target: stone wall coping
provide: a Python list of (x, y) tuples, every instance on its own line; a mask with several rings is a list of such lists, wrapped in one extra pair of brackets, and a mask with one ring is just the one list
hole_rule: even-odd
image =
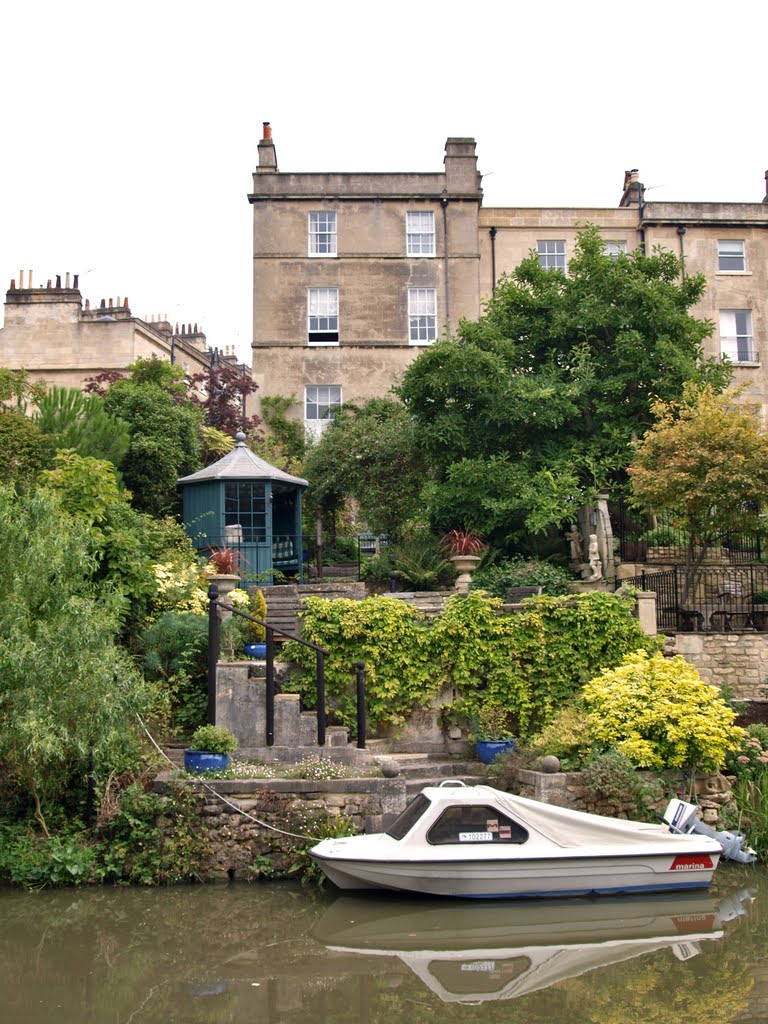
[(266, 791), (277, 793), (375, 793), (383, 790), (396, 792), (405, 786), (405, 778), (360, 777), (320, 780), (286, 779), (199, 779), (188, 778), (180, 779), (171, 772), (164, 772), (157, 774), (152, 788), (156, 792), (165, 792), (172, 781), (180, 782), (195, 787), (202, 781), (217, 793), (226, 794), (243, 794)]

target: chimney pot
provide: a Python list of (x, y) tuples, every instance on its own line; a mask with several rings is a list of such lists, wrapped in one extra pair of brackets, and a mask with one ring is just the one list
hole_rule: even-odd
[(269, 122), (263, 122), (263, 140), (272, 140), (272, 130)]
[(56, 289), (61, 289), (61, 275), (56, 275)]

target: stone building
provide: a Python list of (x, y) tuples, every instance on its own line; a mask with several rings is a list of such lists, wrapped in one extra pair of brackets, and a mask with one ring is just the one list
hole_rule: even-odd
[(262, 394), (295, 395), (303, 405), (306, 426), (319, 433), (327, 410), (344, 401), (356, 401), (384, 393), (417, 352), (464, 316), (476, 316), (480, 305), (478, 216), (482, 198), (473, 139), (453, 138), (447, 141), (443, 173), (280, 173), (269, 125), (265, 125), (250, 197), (254, 220), (253, 320), (254, 378)]
[(609, 254), (660, 245), (684, 257), (687, 273), (704, 273), (708, 282), (707, 292), (692, 313), (715, 323), (705, 354), (728, 357), (735, 366), (735, 384), (746, 383), (748, 396), (767, 407), (768, 389), (760, 355), (766, 344), (768, 279), (768, 206), (765, 201), (752, 203), (647, 202), (637, 170), (626, 172), (618, 206), (601, 208), (545, 207), (484, 207), (473, 138), (448, 138), (442, 173), (330, 173), (280, 171), (270, 125), (265, 123), (251, 195), (254, 223), (253, 294), (253, 373), (261, 394), (295, 395), (294, 415), (318, 434), (335, 406), (384, 394), (420, 349), (456, 326), (461, 317), (477, 318), (501, 273), (510, 271), (533, 250), (545, 266), (566, 271), (579, 228), (590, 222), (601, 229)]
[(215, 358), (237, 367), (234, 351), (221, 353), (208, 347), (205, 334), (195, 325), (172, 326), (163, 315), (146, 322), (132, 314), (127, 298), (102, 300), (97, 308), (91, 309), (89, 301), (83, 302), (76, 275), (65, 274), (64, 284), (59, 276), (40, 287), (33, 287), (32, 272), (21, 271), (18, 282), (12, 280), (6, 294), (4, 327), (0, 331), (0, 365), (14, 369), (25, 368), (33, 379), (43, 378), (49, 385), (81, 388), (87, 378), (109, 371), (123, 371), (138, 358), (159, 358), (178, 363), (190, 374), (203, 371)]

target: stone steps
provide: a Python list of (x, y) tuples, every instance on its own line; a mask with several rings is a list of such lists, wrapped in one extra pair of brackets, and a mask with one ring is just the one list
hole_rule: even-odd
[(492, 781), (483, 772), (481, 763), (460, 758), (449, 758), (437, 755), (413, 754), (375, 755), (375, 760), (397, 766), (406, 783), (406, 795), (409, 800), (427, 786), (438, 785), (445, 780), (450, 779), (463, 782), (467, 785), (488, 784)]

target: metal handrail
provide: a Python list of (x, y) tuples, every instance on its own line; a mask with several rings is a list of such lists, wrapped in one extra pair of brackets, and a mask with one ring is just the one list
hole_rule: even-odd
[[(274, 662), (274, 635), (279, 632), (281, 636), (297, 642), (316, 652), (317, 738), (318, 746), (324, 746), (326, 740), (327, 714), (325, 702), (325, 659), (330, 653), (320, 646), (281, 629), (277, 629), (265, 621), (236, 608), (231, 604), (219, 598), (217, 584), (212, 582), (209, 587), (208, 717), (210, 723), (215, 725), (215, 706), (216, 672), (220, 639), (217, 605), (262, 627), (266, 630), (266, 746), (274, 746), (274, 713), (275, 691)], [(359, 661), (356, 665), (357, 681), (357, 709), (358, 747), (364, 749), (366, 725), (364, 685), (364, 665)]]

